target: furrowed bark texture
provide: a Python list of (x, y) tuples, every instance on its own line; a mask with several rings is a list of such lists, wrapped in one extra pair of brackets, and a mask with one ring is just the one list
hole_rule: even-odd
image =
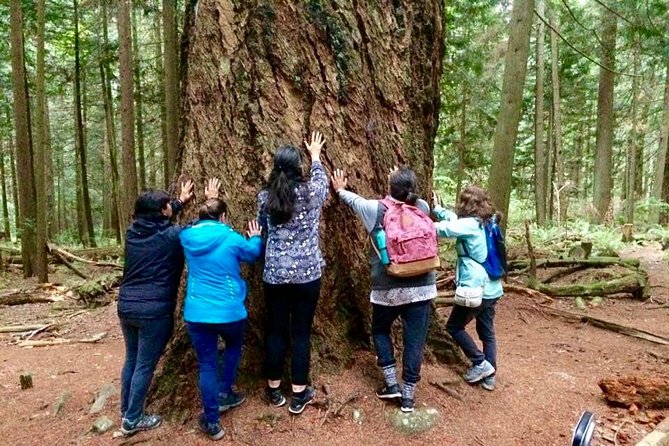
[[(322, 158), (330, 174), (335, 167), (347, 170), (351, 189), (367, 197), (379, 197), (385, 193), (388, 171), (393, 165), (407, 163), (417, 171), (422, 196), (429, 196), (433, 164), (432, 148), (438, 120), (440, 75), (443, 47), (442, 1), (434, 0), (413, 0), (398, 6), (396, 2), (382, 1), (371, 3), (355, 0), (335, 1), (235, 2), (199, 2), (197, 11), (187, 10), (182, 59), (183, 104), (179, 172), (194, 179), (200, 190), (206, 177), (219, 177), (223, 183), (223, 198), (228, 202), (230, 222), (239, 229), (256, 216), (256, 196), (270, 171), (274, 150), (284, 142), (301, 146), (310, 131), (322, 131), (328, 140)], [(369, 267), (367, 237), (354, 214), (333, 196), (324, 207), (320, 238), (327, 264), (324, 271), (321, 296), (313, 329), (312, 353), (313, 377), (321, 370), (349, 363), (354, 348), (369, 345)], [(178, 330), (155, 384), (154, 398), (170, 409), (175, 397), (186, 402), (193, 391), (193, 363), (183, 359), (189, 343), (182, 329)], [(260, 287), (261, 265), (250, 267), (249, 298), (250, 323), (240, 381), (249, 376), (259, 377), (260, 368), (264, 304)], [(189, 380), (178, 377), (189, 369)]]

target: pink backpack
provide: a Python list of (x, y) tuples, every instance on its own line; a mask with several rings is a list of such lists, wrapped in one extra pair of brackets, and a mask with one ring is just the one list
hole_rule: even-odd
[(386, 245), (390, 262), (387, 268), (388, 274), (401, 277), (410, 277), (420, 275), (435, 270), (440, 264), (436, 231), (433, 221), (422, 211), (416, 207), (386, 197), (379, 201), (387, 207), (383, 220), (383, 227), (386, 234)]

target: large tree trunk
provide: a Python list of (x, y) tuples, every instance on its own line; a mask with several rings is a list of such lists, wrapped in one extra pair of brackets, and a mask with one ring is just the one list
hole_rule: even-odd
[[(156, 70), (156, 81), (158, 85), (158, 96), (160, 104), (161, 152), (162, 156), (160, 166), (155, 160), (155, 156), (152, 172), (152, 176), (150, 182), (153, 188), (158, 186), (158, 172), (160, 169), (163, 187), (167, 188), (169, 181), (166, 176), (167, 163), (166, 159), (167, 143), (167, 131), (166, 120), (165, 97), (164, 74), (163, 63), (163, 49), (162, 51), (163, 38), (160, 13), (156, 13), (154, 17), (154, 28), (156, 43), (156, 54), (155, 58)], [(155, 0), (157, 4), (162, 0)]]
[(164, 86), (165, 108), (166, 141), (165, 152), (165, 182), (166, 188), (173, 180), (174, 173), (176, 168), (179, 137), (178, 118), (179, 120), (178, 93), (179, 84), (178, 73), (178, 62), (177, 33), (175, 15), (175, 0), (163, 0), (163, 26), (164, 48)]
[[(555, 190), (555, 195), (558, 213), (557, 216), (558, 225), (563, 223), (566, 219), (567, 211), (567, 193), (565, 181), (565, 170), (562, 149), (562, 130), (561, 119), (560, 96), (560, 88), (558, 64), (558, 44), (556, 31), (551, 30), (551, 73), (552, 95), (553, 125), (554, 150), (555, 170), (555, 182), (551, 185)], [(557, 30), (557, 25), (554, 18), (554, 14), (551, 10), (550, 17), (550, 23), (552, 28)]]
[(21, 246), (24, 276), (29, 277), (35, 275), (35, 233), (34, 229), (36, 209), (32, 153), (30, 134), (29, 102), (26, 87), (26, 78), (24, 62), (23, 22), (21, 0), (11, 0), (10, 5), (11, 22), (10, 26), (11, 42), (11, 54), (13, 97), (14, 125), (16, 144), (16, 175), (18, 186), (18, 197), (20, 214)]
[(598, 223), (604, 222), (610, 203), (613, 184), (612, 175), (612, 153), (614, 118), (613, 104), (615, 75), (611, 70), (614, 68), (617, 25), (617, 18), (615, 14), (607, 9), (601, 8), (602, 18), (602, 52), (601, 63), (604, 67), (600, 68), (597, 115), (596, 150), (593, 185), (593, 206), (596, 213), (595, 218)]
[(45, 29), (45, 0), (37, 0), (37, 39), (36, 70), (36, 105), (35, 119), (34, 176), (36, 196), (36, 232), (35, 271), (40, 283), (48, 282), (47, 253), (48, 219), (47, 198), (45, 177), (46, 169), (46, 146), (47, 142), (46, 121), (45, 69), (45, 51), (44, 47)]
[[(543, 21), (537, 19), (536, 46), (536, 75), (535, 98), (535, 142), (534, 146), (535, 152), (535, 209), (537, 224), (541, 226), (545, 225), (546, 221), (546, 169), (547, 171), (545, 152), (544, 129), (545, 125), (544, 108), (544, 78), (545, 74), (544, 51), (545, 26)], [(544, 0), (538, 0), (536, 8), (538, 15), (544, 17)]]
[(80, 46), (78, 0), (74, 0), (73, 5), (74, 9), (73, 13), (74, 19), (74, 45), (75, 61), (74, 84), (75, 120), (75, 144), (78, 157), (77, 162), (79, 166), (80, 184), (81, 214), (83, 226), (81, 233), (83, 237), (81, 241), (84, 246), (95, 246), (94, 233), (88, 183), (88, 179), (86, 155), (86, 145), (84, 131), (84, 119), (82, 113), (81, 71), (80, 54)]
[(139, 189), (143, 191), (146, 187), (146, 175), (144, 126), (143, 105), (142, 80), (141, 61), (141, 55), (138, 40), (136, 9), (132, 7), (132, 30), (133, 52), (134, 58), (133, 71), (135, 86), (135, 103), (137, 112), (135, 117), (136, 121), (137, 144), (138, 172)]
[(137, 182), (137, 173), (135, 153), (134, 124), (133, 58), (132, 54), (130, 10), (132, 6), (130, 0), (118, 0), (118, 17), (117, 21), (119, 40), (119, 54), (121, 102), (121, 121), (123, 168), (123, 200), (123, 220), (119, 223), (125, 228), (130, 221), (138, 191)]
[[(353, 190), (366, 196), (379, 197), (386, 192), (387, 172), (393, 165), (407, 163), (417, 171), (422, 195), (430, 194), (433, 163), (432, 149), (438, 121), (439, 89), (443, 48), (442, 2), (438, 0), (411, 0), (400, 9), (389, 0), (371, 3), (352, 0), (334, 3), (291, 1), (257, 7), (255, 2), (199, 2), (196, 21), (192, 9), (187, 10), (183, 62), (183, 89), (184, 101), (180, 172), (193, 178), (200, 186), (209, 175), (221, 178), (233, 225), (241, 229), (245, 221), (256, 216), (256, 196), (271, 168), (273, 151), (285, 141), (299, 145), (313, 129), (325, 133), (328, 143), (322, 158), (327, 169), (342, 168), (348, 172)], [(314, 375), (328, 365), (342, 366), (351, 360), (354, 349), (369, 346), (369, 262), (364, 231), (348, 208), (332, 197), (324, 207), (321, 244), (327, 262), (314, 329), (313, 349)], [(158, 375), (153, 395), (165, 410), (173, 409), (175, 398), (185, 402), (194, 390), (193, 356), (183, 329), (179, 329)], [(243, 366), (255, 377), (261, 357), (263, 304), (259, 284), (261, 266), (250, 267), (250, 326)], [(447, 353), (454, 362), (459, 356), (452, 343), (447, 343)], [(443, 324), (434, 339), (444, 341)]]
[(16, 166), (15, 147), (14, 140), (11, 134), (8, 143), (8, 147), (10, 166), (10, 170), (12, 191), (12, 195), (14, 214), (14, 220), (16, 235), (16, 240), (19, 241), (20, 237), (20, 218), (19, 195), (17, 181)]
[[(514, 151), (521, 112), (523, 91), (527, 70), (527, 64), (534, 0), (514, 0), (509, 39), (507, 48), (501, 102), (494, 139), (491, 169), (489, 174), (488, 189), (495, 205), (504, 215), (508, 214), (509, 203), (513, 173)], [(507, 220), (503, 219), (504, 228)]]
[[(658, 147), (655, 169), (655, 176), (652, 188), (652, 198), (659, 201), (662, 196), (664, 177), (665, 165), (669, 148), (668, 144), (669, 138), (669, 62), (668, 60), (666, 69), (663, 108)], [(651, 212), (649, 216), (649, 224), (655, 224), (659, 223), (660, 209), (658, 205), (651, 207)]]
[(50, 121), (49, 103), (47, 98), (45, 100), (45, 124), (46, 130), (45, 155), (46, 159), (45, 186), (47, 194), (47, 210), (50, 210), (47, 215), (47, 223), (48, 239), (52, 239), (58, 233), (58, 229), (56, 221), (58, 219), (54, 217), (53, 212), (55, 208), (54, 169), (53, 154), (52, 137)]
[(636, 199), (636, 178), (638, 157), (637, 159), (638, 148), (637, 145), (639, 141), (638, 135), (639, 129), (638, 124), (639, 80), (638, 76), (639, 68), (639, 51), (638, 42), (635, 40), (633, 60), (633, 72), (635, 76), (632, 81), (631, 117), (630, 115), (631, 125), (627, 146), (626, 169), (626, 183), (625, 220), (627, 224), (634, 224), (634, 214)]

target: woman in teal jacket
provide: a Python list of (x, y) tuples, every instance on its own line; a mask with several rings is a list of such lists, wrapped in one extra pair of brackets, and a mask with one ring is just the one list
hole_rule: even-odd
[[(221, 199), (210, 199), (200, 208), (198, 221), (182, 230), (180, 236), (188, 267), (188, 277), (184, 313), (184, 318), (190, 338), (197, 355), (199, 367), (199, 384), (204, 412), (200, 419), (199, 428), (212, 439), (217, 440), (223, 437), (224, 432), (219, 423), (219, 413), (240, 405), (246, 399), (232, 390), (241, 357), (243, 334), (247, 316), (245, 304), (247, 287), (240, 274), (240, 262), (254, 262), (259, 258), (262, 250), (261, 231), (256, 221), (249, 222), (248, 239), (233, 230), (226, 222), (227, 205)], [(222, 378), (218, 380), (218, 341), (219, 335), (225, 342)], [(209, 186), (218, 190), (217, 180)]]
[[(491, 391), (495, 388), (496, 356), (496, 342), (494, 326), (495, 308), (498, 300), (503, 294), (501, 279), (491, 280), (481, 263), (486, 260), (488, 253), (484, 225), (497, 216), (486, 191), (476, 186), (469, 186), (460, 193), (455, 213), (440, 206), (435, 198), (434, 214), (437, 220), (436, 226), (438, 237), (456, 238), (457, 263), (456, 268), (456, 286), (466, 293), (482, 295), (482, 304), (477, 307), (454, 306), (447, 323), (447, 330), (471, 361), (472, 365), (463, 378), (470, 383), (480, 382), (483, 388)], [(483, 345), (482, 352), (464, 328), (476, 318), (476, 331)]]

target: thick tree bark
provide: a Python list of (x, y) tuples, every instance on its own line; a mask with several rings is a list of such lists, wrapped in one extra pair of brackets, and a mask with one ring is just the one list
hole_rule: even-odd
[[(660, 200), (662, 196), (665, 171), (667, 156), (669, 137), (669, 62), (668, 60), (666, 69), (663, 108), (658, 147), (655, 169), (655, 176), (652, 188), (652, 199)], [(659, 223), (660, 213), (659, 206), (654, 206), (651, 210), (649, 217), (649, 224), (655, 224)]]
[(607, 68), (600, 67), (599, 87), (597, 109), (596, 149), (593, 186), (593, 205), (595, 212), (595, 220), (600, 223), (604, 222), (610, 205), (613, 184), (612, 175), (612, 154), (614, 119), (613, 101), (615, 74), (609, 69), (614, 69), (617, 26), (617, 18), (614, 13), (605, 8), (601, 8), (602, 20), (601, 26), (602, 30), (602, 51), (601, 64)]
[[(188, 10), (185, 30), (183, 91), (184, 101), (180, 172), (202, 185), (206, 177), (217, 176), (223, 180), (223, 198), (227, 200), (232, 224), (238, 228), (256, 215), (256, 196), (272, 166), (272, 153), (280, 144), (288, 142), (299, 145), (312, 130), (324, 131), (328, 142), (322, 158), (327, 169), (342, 168), (348, 172), (352, 189), (365, 196), (378, 197), (385, 194), (388, 168), (405, 162), (417, 170), (422, 195), (430, 194), (433, 163), (432, 149), (438, 121), (439, 87), (443, 49), (442, 1), (436, 0), (411, 0), (396, 8), (390, 0), (371, 3), (349, 0), (335, 3), (311, 1), (265, 2), (259, 9), (253, 1), (223, 2), (199, 2), (196, 21), (192, 9)], [(321, 246), (327, 263), (314, 327), (313, 352), (314, 375), (328, 365), (340, 366), (350, 361), (355, 348), (369, 347), (369, 262), (366, 244), (367, 235), (350, 210), (335, 198), (330, 198), (323, 211)], [(184, 331), (179, 328), (156, 381), (154, 396), (168, 410), (179, 396), (184, 403), (194, 391), (192, 357)], [(250, 267), (249, 282), (250, 324), (243, 366), (254, 376), (258, 376), (264, 307), (259, 284), (261, 266)], [(459, 357), (451, 342), (445, 348), (453, 362)], [(443, 323), (434, 339), (444, 340)]]
[(137, 20), (135, 8), (132, 8), (132, 35), (134, 60), (133, 67), (133, 73), (135, 85), (135, 104), (137, 112), (135, 117), (136, 121), (137, 147), (139, 189), (142, 190), (146, 189), (146, 174), (145, 149), (143, 103), (142, 83), (141, 56), (137, 33)]
[(47, 210), (51, 210), (47, 214), (47, 224), (48, 238), (53, 238), (58, 232), (58, 227), (56, 222), (57, 218), (54, 216), (52, 211), (56, 208), (55, 199), (56, 199), (54, 185), (54, 170), (52, 138), (50, 120), (49, 103), (47, 98), (44, 103), (45, 107), (45, 129), (46, 133), (45, 152), (46, 161), (45, 184), (47, 195)]
[[(543, 21), (537, 19), (536, 46), (536, 75), (535, 98), (535, 142), (534, 146), (535, 164), (535, 209), (537, 224), (541, 226), (545, 225), (546, 221), (546, 173), (547, 167), (545, 153), (544, 129), (545, 125), (544, 108), (544, 81), (545, 71), (544, 50), (545, 28)], [(539, 15), (544, 16), (544, 0), (537, 0), (537, 4), (536, 8)]]
[(45, 177), (46, 169), (46, 146), (47, 142), (46, 121), (45, 69), (45, 51), (44, 47), (45, 25), (45, 5), (44, 0), (37, 0), (37, 39), (36, 70), (36, 101), (34, 141), (34, 175), (36, 198), (36, 221), (35, 236), (36, 243), (35, 260), (35, 272), (40, 283), (48, 282), (47, 255), (47, 227), (48, 215)]
[(84, 131), (84, 120), (82, 112), (81, 73), (79, 23), (78, 0), (73, 0), (74, 34), (74, 44), (75, 62), (74, 81), (75, 123), (75, 144), (78, 157), (77, 161), (79, 166), (80, 184), (80, 193), (83, 229), (80, 233), (84, 236), (81, 241), (84, 246), (95, 246), (94, 232), (88, 182), (86, 147)]
[(179, 81), (178, 76), (178, 60), (177, 33), (175, 15), (175, 0), (163, 0), (164, 70), (164, 87), (166, 130), (165, 163), (165, 180), (166, 188), (174, 179), (175, 168), (176, 169), (179, 133), (178, 122), (179, 117), (178, 96)]
[[(161, 13), (156, 13), (154, 17), (154, 30), (156, 42), (156, 55), (155, 57), (156, 81), (158, 85), (158, 95), (160, 106), (161, 151), (162, 161), (159, 165), (154, 154), (154, 163), (151, 172), (151, 177), (150, 182), (153, 187), (158, 187), (158, 172), (160, 169), (163, 187), (168, 188), (167, 170), (167, 163), (166, 159), (167, 143), (166, 111), (165, 106), (165, 95), (162, 42), (163, 43), (161, 20)], [(156, 0), (157, 4), (162, 0)]]
[(130, 0), (118, 0), (118, 14), (119, 56), (121, 95), (121, 122), (123, 165), (123, 187), (122, 192), (123, 212), (122, 227), (126, 227), (130, 221), (138, 191), (137, 180), (137, 173), (135, 153), (134, 120), (133, 58), (132, 54), (130, 10), (132, 6)]
[(17, 242), (20, 238), (20, 218), (19, 195), (17, 182), (15, 154), (15, 146), (13, 142), (13, 138), (11, 134), (8, 143), (8, 147), (10, 166), (10, 170), (12, 191), (12, 195), (14, 214), (14, 220)]
[(29, 277), (35, 275), (35, 233), (34, 229), (36, 209), (32, 153), (30, 134), (29, 102), (26, 87), (26, 77), (24, 63), (24, 54), (22, 6), (20, 0), (11, 0), (10, 5), (10, 12), (11, 56), (13, 95), (14, 127), (16, 142), (16, 175), (18, 186), (18, 197), (20, 214), (21, 244), (24, 276)]
[(5, 155), (5, 146), (4, 141), (0, 140), (0, 176), (2, 199), (3, 225), (3, 232), (5, 236), (8, 240), (11, 240), (10, 221), (9, 215), (7, 198), (8, 198), (6, 182)]
[[(558, 214), (558, 224), (564, 223), (566, 217), (568, 204), (565, 180), (565, 170), (562, 149), (562, 130), (561, 119), (560, 96), (560, 88), (558, 64), (558, 50), (557, 33), (551, 30), (551, 72), (552, 94), (553, 126), (555, 170), (555, 183), (552, 185), (555, 190), (555, 194)], [(550, 23), (553, 29), (557, 29), (553, 13), (551, 11)]]
[(632, 80), (631, 116), (630, 114), (631, 126), (627, 146), (626, 173), (626, 184), (625, 217), (626, 224), (634, 224), (634, 214), (636, 199), (636, 190), (637, 156), (638, 149), (637, 145), (639, 141), (638, 134), (638, 122), (639, 80), (638, 76), (639, 66), (639, 52), (638, 43), (635, 42), (633, 58), (633, 73), (635, 76)]
[[(493, 145), (492, 163), (489, 176), (488, 189), (495, 205), (504, 215), (508, 214), (509, 201), (511, 190), (511, 184), (513, 173), (514, 151), (521, 112), (523, 90), (527, 71), (527, 64), (534, 0), (514, 0), (505, 65), (501, 102)], [(502, 224), (506, 224), (505, 218)]]

